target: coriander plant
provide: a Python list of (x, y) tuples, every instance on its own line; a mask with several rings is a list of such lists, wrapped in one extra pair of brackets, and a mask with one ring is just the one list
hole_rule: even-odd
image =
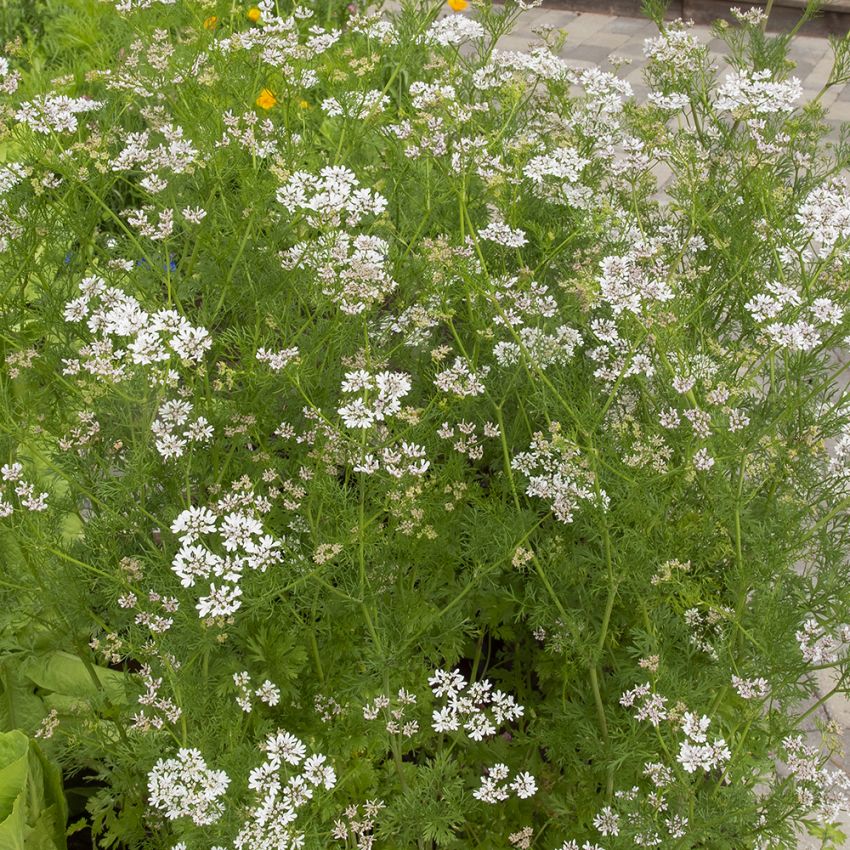
[(792, 34), (767, 35), (765, 14), (755, 7), (715, 31), (727, 42), (728, 66), (720, 68), (687, 25), (649, 3), (660, 31), (645, 42), (647, 98), (614, 73), (573, 67), (556, 32), (525, 53), (498, 47), (532, 1), (405, 0), (392, 6), (263, 0), (253, 8), (226, 0), (43, 0), (7, 6), (0, 70), (0, 548), (0, 729), (18, 751), (62, 768), (64, 800), (52, 786), (5, 810), (30, 780), (0, 772), (0, 845), (54, 848), (72, 846), (192, 850), (467, 848), (738, 850), (793, 848), (805, 830), (840, 848), (839, 813), (850, 810), (850, 779), (833, 763), (841, 729), (818, 720), (827, 701), (850, 690), (850, 405), (843, 399), (850, 327), (850, 145), (844, 132), (829, 142), (823, 93), (850, 78), (850, 38), (834, 41), (835, 69), (825, 89), (807, 100), (786, 56)]

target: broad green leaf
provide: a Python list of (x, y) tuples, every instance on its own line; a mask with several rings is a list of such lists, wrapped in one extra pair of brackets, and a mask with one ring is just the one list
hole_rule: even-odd
[(0, 850), (62, 850), (66, 847), (65, 834), (65, 822), (67, 818), (67, 808), (62, 789), (60, 771), (44, 754), (35, 742), (18, 730), (0, 734)]
[(0, 659), (0, 731), (21, 730), (31, 734), (38, 727), (46, 712), (42, 699), (35, 693), (32, 682), (21, 674), (19, 661), (14, 656)]
[(125, 677), (123, 673), (92, 664), (88, 670), (80, 657), (66, 652), (56, 651), (43, 656), (32, 656), (22, 664), (21, 672), (40, 688), (57, 693), (82, 698), (96, 697), (101, 689), (94, 682), (93, 675), (97, 677), (103, 691), (113, 703), (126, 701), (125, 688)]

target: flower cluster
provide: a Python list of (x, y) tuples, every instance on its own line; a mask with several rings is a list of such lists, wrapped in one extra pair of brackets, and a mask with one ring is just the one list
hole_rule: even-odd
[(189, 365), (199, 364), (212, 343), (207, 329), (195, 326), (173, 309), (163, 309), (153, 313), (147, 312), (136, 298), (115, 287), (110, 287), (98, 276), (83, 278), (79, 285), (81, 296), (66, 303), (64, 313), (66, 321), (77, 323), (85, 322), (88, 329), (96, 338), (79, 349), (80, 357), (64, 360), (66, 375), (75, 375), (85, 371), (96, 377), (106, 377), (119, 381), (130, 376), (130, 366), (166, 365), (166, 369), (160, 380), (174, 384), (178, 375), (170, 366), (173, 357)]
[(223, 804), (220, 800), (226, 793), (230, 780), (226, 773), (210, 769), (197, 749), (181, 748), (175, 758), (158, 760), (148, 775), (148, 789), (150, 806), (162, 811), (169, 820), (188, 816), (195, 824), (202, 826), (214, 823), (223, 813)]
[(274, 371), (279, 371), (293, 361), (297, 361), (298, 355), (298, 350), (296, 346), (278, 351), (270, 351), (263, 347), (257, 349), (256, 358), (259, 362), (264, 362)]
[(381, 810), (385, 808), (385, 803), (381, 800), (366, 800), (362, 807), (362, 815), (360, 805), (352, 805), (345, 808), (344, 819), (340, 818), (334, 821), (333, 838), (337, 840), (347, 842), (349, 838), (354, 842), (358, 850), (372, 850), (375, 838), (373, 831), (376, 825), (376, 820)]
[[(47, 511), (48, 492), (36, 494), (35, 485), (24, 478), (23, 464), (17, 462), (0, 466), (0, 477), (4, 485), (10, 485), (20, 508), (37, 513)], [(15, 509), (14, 503), (6, 493), (5, 487), (0, 484), (0, 517), (10, 517)]]
[(458, 671), (437, 670), (428, 681), (434, 695), (445, 700), (445, 704), (432, 712), (432, 726), (435, 731), (443, 733), (462, 730), (474, 742), (495, 735), (502, 725), (516, 720), (524, 715), (524, 707), (516, 703), (513, 696), (494, 688), (487, 678), (470, 684)]
[(333, 300), (345, 314), (356, 315), (381, 301), (398, 286), (387, 271), (386, 264), (389, 244), (379, 237), (370, 235), (352, 235), (342, 230), (321, 237), (313, 242), (298, 243), (280, 255), (283, 268), (290, 270), (300, 267), (310, 269), (314, 272), (324, 294)]
[(551, 422), (549, 439), (541, 432), (536, 432), (529, 449), (516, 455), (510, 465), (530, 479), (525, 493), (531, 497), (541, 498), (548, 502), (553, 513), (563, 523), (572, 523), (574, 512), (582, 501), (604, 508), (607, 506), (607, 494), (597, 488), (595, 476), (589, 470), (578, 449), (563, 433), (559, 423)]
[(372, 90), (365, 92), (346, 92), (338, 97), (326, 98), (321, 105), (324, 112), (333, 118), (341, 116), (358, 120), (364, 120), (383, 110), (389, 104), (389, 97), (378, 90)]
[(483, 379), (489, 373), (489, 367), (485, 366), (476, 371), (472, 370), (463, 357), (456, 357), (452, 365), (436, 374), (434, 384), (440, 391), (460, 397), (474, 396), (483, 394), (485, 390)]
[[(446, 440), (454, 440), (453, 446), (454, 450), (466, 456), (471, 460), (479, 460), (483, 457), (484, 447), (479, 440), (475, 423), (462, 421), (453, 426), (445, 421), (437, 433), (440, 438)], [(483, 424), (483, 438), (498, 438), (500, 434), (498, 426), (491, 422)]]
[(493, 242), (507, 248), (519, 248), (526, 244), (528, 240), (523, 230), (512, 228), (499, 219), (495, 219), (478, 233), (479, 238)]
[(435, 21), (429, 28), (424, 37), (424, 42), (445, 47), (456, 46), (468, 41), (481, 40), (485, 35), (485, 31), (479, 22), (469, 17), (451, 15)]
[[(296, 832), (295, 825), (300, 810), (309, 803), (320, 789), (332, 790), (336, 784), (336, 773), (324, 754), (307, 755), (306, 745), (295, 736), (282, 729), (273, 734), (267, 736), (260, 749), (267, 755), (262, 764), (249, 771), (248, 787), (256, 797), (233, 843), (236, 850), (247, 848), (254, 850), (284, 850), (303, 847), (303, 836)], [(281, 773), (282, 769), (291, 774), (284, 783)], [(301, 771), (296, 773), (290, 768), (297, 768)]]
[(835, 822), (842, 813), (850, 813), (850, 777), (843, 771), (833, 769), (823, 765), (822, 755), (817, 748), (805, 743), (801, 735), (789, 737), (782, 742), (786, 763), (793, 779), (799, 802), (808, 810), (814, 811), (819, 821), (825, 824)]
[(588, 207), (592, 196), (590, 189), (581, 183), (582, 171), (591, 161), (581, 156), (572, 148), (556, 148), (550, 152), (533, 157), (524, 168), (524, 175), (530, 182), (539, 196), (553, 202), (580, 208)]
[[(775, 346), (793, 351), (809, 351), (821, 345), (821, 336), (816, 325), (836, 326), (842, 324), (844, 316), (843, 310), (830, 298), (822, 297), (813, 299), (810, 304), (804, 305), (800, 294), (794, 289), (778, 282), (769, 282), (766, 287), (767, 291), (757, 295), (745, 305), (754, 320), (764, 326), (764, 333)], [(786, 321), (770, 321), (782, 317)], [(802, 318), (807, 315), (812, 318)]]
[(743, 678), (733, 675), (732, 680), (733, 687), (741, 698), (748, 700), (764, 699), (769, 693), (769, 683), (764, 677), (750, 678)]
[(662, 721), (668, 718), (667, 698), (659, 694), (653, 693), (649, 683), (644, 683), (624, 692), (621, 696), (619, 702), (623, 707), (630, 708), (637, 705), (637, 710), (634, 716), (639, 721), (648, 720), (653, 726), (658, 727)]
[(210, 581), (208, 595), (200, 597), (196, 606), (200, 618), (214, 622), (228, 620), (241, 606), (242, 589), (239, 584), (245, 569), (262, 572), (281, 562), (283, 555), (280, 540), (264, 532), (260, 516), (269, 510), (268, 500), (251, 492), (241, 492), (234, 498), (224, 498), (215, 505), (215, 510), (208, 507), (192, 507), (181, 512), (171, 525), (171, 531), (179, 537), (181, 545), (172, 561), (172, 570), (179, 578), (183, 587), (194, 587), (197, 581)]
[(387, 201), (383, 196), (367, 188), (360, 188), (355, 174), (345, 167), (337, 166), (326, 166), (316, 175), (301, 171), (294, 173), (277, 192), (277, 200), (291, 214), (302, 212), (311, 226), (318, 228), (324, 227), (355, 226), (368, 216), (379, 215), (386, 209)]
[(818, 257), (828, 254), (835, 248), (837, 244), (850, 238), (850, 201), (844, 185), (837, 182), (832, 184), (819, 186), (812, 190), (798, 208), (795, 217), (800, 226), (803, 238), (809, 243), (806, 247)]
[(213, 439), (213, 429), (205, 417), (201, 416), (189, 421), (194, 406), (188, 401), (183, 399), (175, 399), (164, 402), (160, 407), (150, 428), (156, 437), (155, 446), (164, 461), (181, 457), (189, 443), (207, 444)]
[(498, 804), (508, 799), (511, 791), (520, 799), (526, 799), (531, 797), (537, 792), (537, 784), (535, 779), (529, 772), (519, 772), (512, 780), (508, 781), (510, 771), (508, 766), (502, 763), (498, 763), (487, 769), (479, 787), (472, 793), (476, 799), (489, 804)]
[(385, 371), (373, 375), (362, 369), (346, 373), (340, 390), (347, 395), (361, 394), (337, 410), (347, 428), (368, 429), (376, 423), (384, 422), (387, 418), (398, 414), (401, 408), (401, 399), (409, 393), (411, 388), (411, 380), (408, 374)]
[(652, 70), (660, 71), (669, 76), (687, 76), (699, 65), (705, 49), (697, 37), (680, 22), (675, 22), (656, 37), (644, 39), (643, 53), (650, 61)]
[(0, 93), (9, 94), (14, 94), (20, 84), (21, 76), (20, 71), (12, 70), (8, 59), (4, 56), (0, 56)]
[(653, 303), (663, 303), (675, 297), (667, 279), (668, 273), (665, 265), (652, 255), (651, 249), (645, 251), (640, 247), (622, 256), (608, 256), (601, 261), (600, 292), (602, 299), (610, 305), (615, 317), (626, 310), (636, 314), (641, 312)]
[(520, 328), (518, 332), (519, 342), (499, 342), (494, 347), (494, 357), (500, 366), (514, 365), (522, 360), (524, 354), (535, 369), (545, 369), (552, 365), (566, 365), (572, 360), (575, 350), (583, 342), (579, 332), (569, 326), (560, 325), (550, 334), (541, 329), (530, 327)]
[[(166, 723), (175, 723), (179, 720), (183, 713), (180, 707), (170, 698), (160, 694), (163, 684), (163, 676), (155, 677), (150, 664), (145, 664), (140, 668), (139, 675), (145, 688), (145, 692), (138, 697), (138, 704), (143, 708), (133, 716), (132, 727), (143, 732), (157, 731), (165, 727)], [(179, 668), (179, 664), (171, 663), (171, 667)]]
[(406, 708), (416, 704), (416, 695), (401, 687), (394, 701), (391, 696), (382, 694), (376, 697), (371, 703), (367, 703), (363, 708), (363, 717), (367, 720), (374, 720), (383, 715), (386, 731), (394, 735), (399, 735), (403, 738), (412, 738), (419, 730), (419, 722), (415, 719), (405, 719)]
[(831, 633), (827, 630), (813, 617), (809, 617), (803, 624), (802, 628), (795, 633), (803, 659), (809, 664), (816, 665), (835, 663), (850, 647), (850, 625), (845, 624), (839, 627), (836, 634)]
[(688, 773), (693, 773), (700, 769), (707, 772), (717, 767), (721, 767), (732, 757), (724, 739), (717, 737), (712, 743), (708, 743), (707, 732), (711, 720), (706, 716), (699, 717), (686, 711), (682, 727), (685, 734), (685, 740), (681, 742), (677, 760)]
[(715, 106), (719, 110), (742, 114), (769, 115), (793, 112), (802, 94), (802, 84), (798, 78), (793, 77), (786, 81), (778, 82), (772, 80), (772, 72), (768, 69), (749, 71), (738, 71), (728, 74), (725, 81), (718, 90)]
[(105, 103), (87, 98), (72, 98), (62, 95), (45, 95), (30, 101), (22, 103), (15, 116), (17, 120), (24, 123), (35, 132), (42, 134), (73, 132), (78, 129), (77, 115), (101, 109)]
[(267, 678), (260, 687), (254, 689), (251, 683), (251, 677), (247, 671), (233, 673), (233, 681), (238, 691), (237, 702), (243, 712), (250, 713), (253, 709), (253, 698), (257, 698), (272, 708), (280, 703), (280, 689)]

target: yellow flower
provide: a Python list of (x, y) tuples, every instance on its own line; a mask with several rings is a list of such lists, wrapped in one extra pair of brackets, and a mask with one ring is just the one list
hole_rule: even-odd
[(247, 13), (247, 17), (252, 23), (256, 23), (260, 20), (261, 16), (261, 10), (257, 7), (251, 7)]
[(310, 104), (307, 100), (301, 99), (298, 104), (301, 109), (307, 109), (311, 108)]
[(217, 16), (210, 16), (203, 21), (203, 27), (208, 30), (212, 30), (216, 28), (218, 20)]
[(277, 102), (276, 98), (270, 90), (263, 88), (255, 102), (257, 106), (267, 110), (275, 106)]
[(468, 0), (447, 0), (447, 4), (453, 11), (458, 12), (464, 11), (469, 5)]

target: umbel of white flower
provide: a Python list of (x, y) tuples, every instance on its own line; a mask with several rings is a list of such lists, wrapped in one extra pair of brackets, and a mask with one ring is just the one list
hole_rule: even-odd
[(149, 802), (151, 806), (162, 811), (169, 820), (188, 817), (196, 824), (201, 826), (213, 823), (221, 816), (223, 808), (219, 800), (225, 793), (230, 781), (226, 773), (209, 769), (200, 752), (196, 749), (180, 748), (175, 759), (159, 759), (148, 775)]
[(83, 371), (97, 377), (121, 381), (131, 376), (133, 367), (162, 367), (166, 379), (171, 380), (169, 374), (174, 357), (187, 366), (197, 366), (213, 343), (206, 328), (194, 326), (174, 309), (162, 309), (149, 314), (136, 298), (115, 287), (108, 286), (99, 276), (89, 276), (79, 283), (80, 296), (66, 303), (64, 310), (65, 320), (72, 323), (85, 323), (93, 339), (79, 349), (80, 358), (64, 360), (64, 375), (76, 375)]
[(608, 501), (607, 493), (601, 490), (597, 493), (594, 475), (586, 467), (577, 448), (561, 432), (559, 423), (553, 421), (550, 426), (551, 438), (547, 439), (542, 432), (535, 433), (529, 450), (516, 455), (512, 461), (512, 467), (528, 477), (527, 496), (542, 498), (548, 502), (555, 516), (562, 522), (570, 523), (579, 502), (584, 501), (606, 508)]
[(707, 737), (707, 731), (711, 721), (706, 715), (699, 718), (687, 711), (684, 716), (683, 729), (687, 739), (681, 743), (677, 759), (684, 769), (689, 773), (693, 773), (701, 769), (707, 772), (716, 767), (724, 765), (732, 756), (723, 738), (715, 738), (713, 742), (709, 743)]

